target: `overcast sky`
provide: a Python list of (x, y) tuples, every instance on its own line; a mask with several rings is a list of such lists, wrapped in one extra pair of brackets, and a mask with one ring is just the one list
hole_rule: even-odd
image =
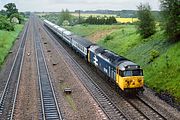
[(159, 10), (159, 0), (0, 0), (0, 9), (2, 9), (4, 5), (11, 2), (15, 3), (19, 11), (33, 11), (31, 12), (38, 11), (61, 11), (61, 10), (66, 8), (72, 11), (73, 10), (95, 10), (99, 9), (106, 10), (104, 9), (119, 10), (136, 10), (137, 8), (136, 6), (140, 4), (138, 3), (149, 3), (153, 11), (154, 10)]

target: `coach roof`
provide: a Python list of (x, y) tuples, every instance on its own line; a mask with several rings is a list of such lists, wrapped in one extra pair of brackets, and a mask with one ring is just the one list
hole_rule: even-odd
[(84, 46), (84, 47), (88, 47), (93, 44), (93, 43), (88, 40), (88, 39), (82, 37), (76, 36), (78, 35), (73, 35), (72, 38), (74, 40), (78, 43)]

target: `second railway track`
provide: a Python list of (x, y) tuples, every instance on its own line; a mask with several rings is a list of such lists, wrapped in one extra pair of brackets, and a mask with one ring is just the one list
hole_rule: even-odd
[(42, 112), (42, 119), (45, 120), (62, 120), (62, 116), (57, 102), (53, 87), (50, 76), (47, 65), (45, 60), (44, 55), (41, 44), (40, 35), (39, 37), (37, 26), (36, 28), (35, 16), (33, 17), (34, 25), (34, 33), (35, 47), (37, 64), (38, 72), (39, 87), (40, 93), (41, 106)]

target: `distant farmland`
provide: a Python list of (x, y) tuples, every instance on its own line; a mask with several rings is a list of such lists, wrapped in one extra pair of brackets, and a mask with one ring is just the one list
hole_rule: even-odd
[(116, 18), (117, 22), (122, 23), (131, 23), (139, 21), (138, 20), (138, 18)]
[[(106, 16), (108, 17), (113, 16), (115, 17), (118, 23), (131, 23), (139, 21), (138, 20), (138, 18), (122, 18), (114, 14), (99, 14), (91, 13), (93, 14), (87, 13), (81, 13), (80, 16), (86, 19), (87, 18), (90, 16), (96, 17), (97, 16), (101, 17)], [(49, 15), (53, 13), (36, 13), (37, 15), (41, 16), (45, 15)], [(71, 16), (72, 15), (76, 17), (77, 17), (80, 15), (77, 13), (71, 12)], [(57, 17), (58, 17), (58, 16), (60, 13), (61, 12), (57, 12), (53, 14)]]
[[(98, 16), (102, 17), (105, 16), (109, 17), (112, 16), (116, 17), (117, 22), (120, 23), (131, 23), (139, 21), (138, 20), (138, 18), (121, 18), (118, 16), (114, 14), (93, 14), (85, 13), (81, 13), (80, 16), (86, 18), (90, 17), (88, 16), (94, 16), (92, 17)], [(72, 15), (77, 17), (80, 15), (77, 13), (71, 13)]]

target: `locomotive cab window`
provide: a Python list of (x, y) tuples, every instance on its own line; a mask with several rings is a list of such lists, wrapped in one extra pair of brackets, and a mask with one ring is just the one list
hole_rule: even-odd
[(124, 71), (124, 76), (132, 76), (132, 71), (128, 70), (126, 71)]
[(122, 77), (131, 76), (143, 76), (143, 71), (139, 69), (137, 70), (131, 70), (121, 71), (120, 74)]
[(124, 77), (124, 71), (119, 70), (119, 75), (122, 77)]
[(143, 76), (143, 71), (141, 70), (133, 70), (132, 74), (133, 72), (133, 76)]

